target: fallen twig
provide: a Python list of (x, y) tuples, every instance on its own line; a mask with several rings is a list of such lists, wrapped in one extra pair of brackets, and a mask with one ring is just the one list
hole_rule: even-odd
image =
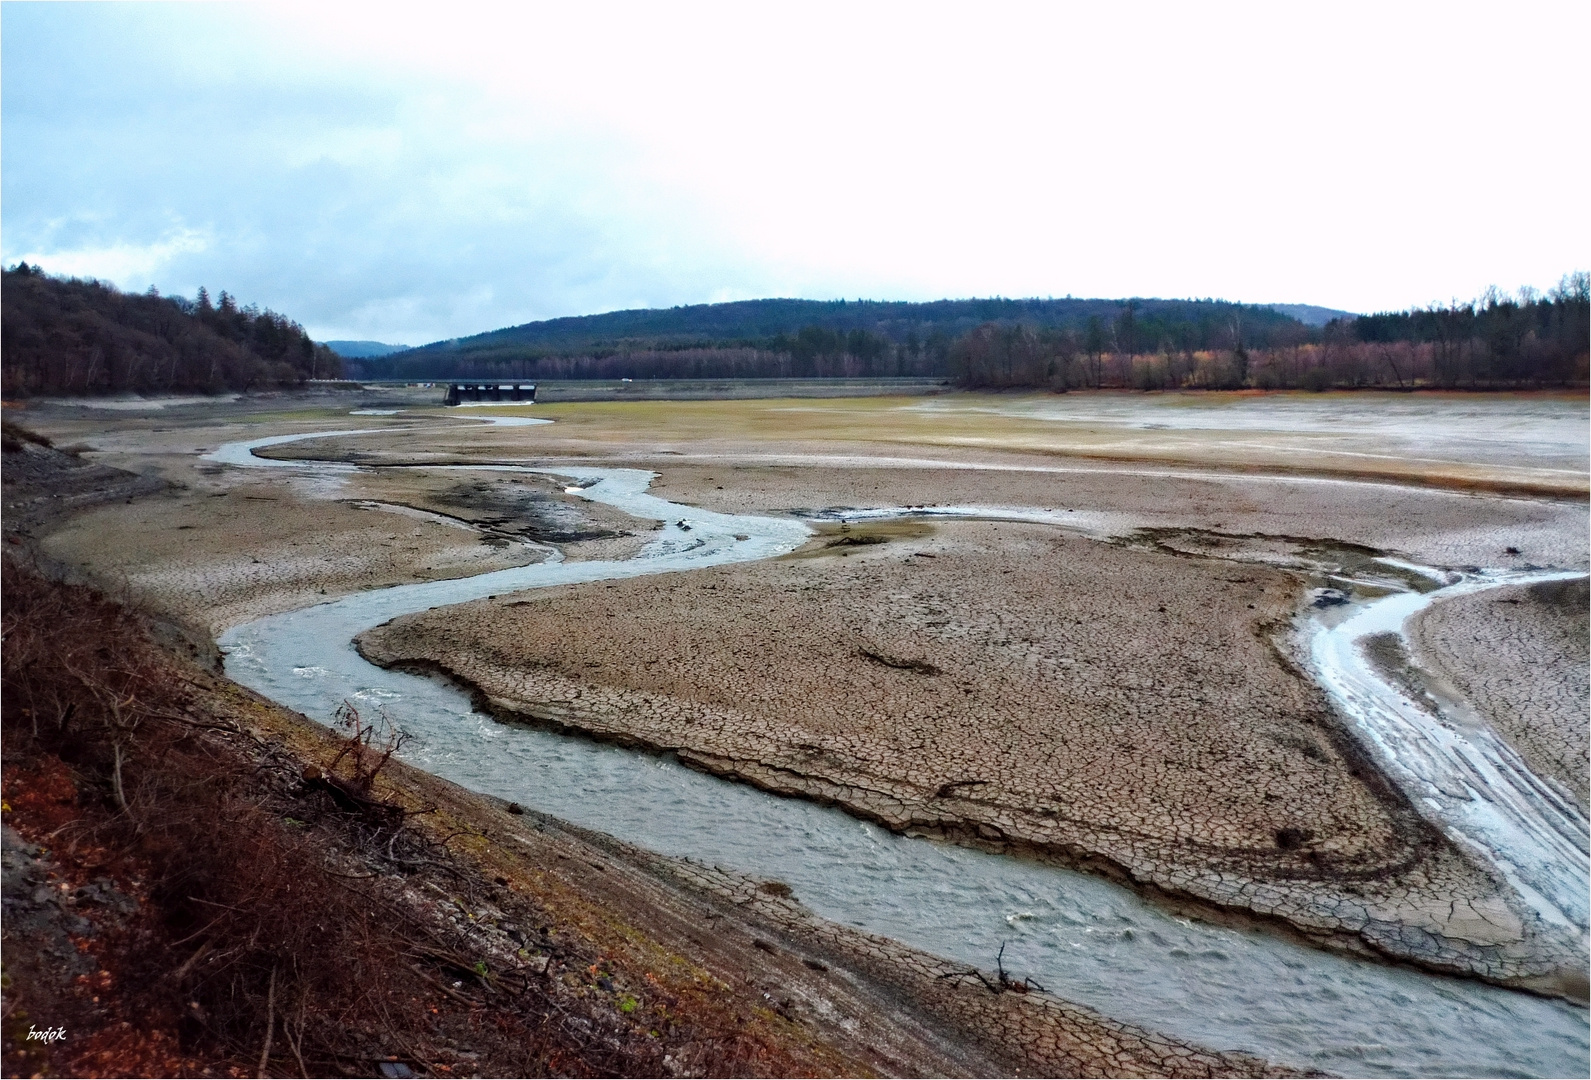
[(258, 1072), (258, 1076), (263, 1080), (266, 1075), (274, 1033), (275, 1021), (274, 1015), (277, 968), (273, 965), (269, 982), (267, 998), (267, 1026), (264, 1044), (261, 1054)]

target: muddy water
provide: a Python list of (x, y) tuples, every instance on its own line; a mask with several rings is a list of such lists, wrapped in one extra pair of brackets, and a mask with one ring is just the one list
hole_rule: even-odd
[(1369, 603), (1336, 625), (1318, 624), (1310, 642), (1313, 672), (1341, 710), (1357, 727), (1384, 772), (1408, 794), (1416, 807), (1458, 845), (1494, 866), (1535, 913), (1552, 926), (1585, 939), (1591, 895), (1591, 828), (1577, 803), (1534, 775), (1515, 751), (1485, 724), (1470, 722), (1417, 701), (1378, 673), (1364, 645), (1379, 634), (1399, 634), (1414, 614), (1438, 600), (1495, 587), (1583, 577), (1578, 573), (1478, 571), (1451, 575), (1455, 580), (1432, 592), (1398, 592)]
[[(231, 677), (288, 706), (325, 721), (343, 699), (385, 710), (417, 738), (408, 760), (469, 788), (515, 800), (643, 847), (789, 883), (805, 905), (826, 918), (886, 935), (938, 955), (989, 969), (1003, 942), (1007, 970), (1107, 1014), (1221, 1049), (1242, 1049), (1294, 1065), (1353, 1075), (1584, 1075), (1588, 1068), (1586, 1013), (1572, 1006), (1460, 980), (1359, 962), (1262, 936), (1169, 917), (1119, 887), (1091, 876), (888, 833), (839, 812), (693, 772), (671, 761), (572, 738), (499, 724), (473, 712), (463, 694), (432, 680), (379, 669), (360, 659), (350, 642), (357, 633), (404, 613), (527, 588), (669, 572), (777, 555), (798, 546), (809, 533), (790, 520), (716, 514), (650, 497), (646, 472), (559, 467), (585, 497), (667, 524), (638, 558), (622, 562), (545, 563), (478, 576), (373, 591), (240, 626), (222, 638)], [(246, 465), (248, 447), (236, 443), (213, 456)]]

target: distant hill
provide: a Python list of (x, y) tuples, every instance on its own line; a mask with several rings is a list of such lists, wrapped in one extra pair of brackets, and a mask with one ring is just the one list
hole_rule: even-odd
[(1010, 299), (995, 298), (925, 302), (770, 299), (652, 309), (636, 309), (534, 322), (419, 347), (409, 353), (491, 352), (507, 348), (526, 348), (558, 353), (631, 343), (662, 344), (760, 343), (813, 326), (831, 330), (867, 330), (898, 344), (937, 333), (953, 337), (985, 322), (1018, 322), (1038, 326), (1081, 328), (1091, 316), (1111, 321), (1132, 302), (1141, 319), (1183, 322), (1222, 321), (1237, 313), (1261, 323), (1290, 323), (1295, 318), (1270, 306), (1244, 305), (1212, 300)]
[(410, 346), (401, 344), (390, 344), (376, 341), (360, 340), (330, 340), (322, 343), (342, 357), (352, 359), (381, 357), (410, 349)]
[(624, 311), (533, 322), (381, 356), (347, 359), (349, 376), (361, 379), (440, 380), (454, 378), (566, 380), (908, 378), (948, 380), (967, 388), (1324, 389), (1583, 385), (1587, 377), (1587, 315), (1591, 278), (1576, 272), (1545, 296), (1530, 293), (1514, 299), (1494, 291), (1469, 304), (1366, 315), (1311, 305), (1250, 305), (1210, 299), (978, 299), (911, 302), (771, 299)]
[[(608, 369), (637, 377), (700, 377), (776, 375), (924, 376), (945, 374), (949, 343), (981, 325), (994, 323), (1076, 333), (1117, 334), (1124, 313), (1131, 313), (1125, 324), (1141, 340), (1125, 343), (1129, 349), (1169, 339), (1187, 347), (1203, 348), (1238, 335), (1255, 346), (1307, 338), (1309, 327), (1272, 307), (1213, 300), (1011, 299), (995, 298), (925, 302), (770, 299), (623, 311), (534, 322), (352, 362), (351, 374), (361, 378), (532, 377), (610, 377)], [(629, 365), (605, 362), (621, 355)], [(687, 362), (685, 354), (706, 354), (696, 360)], [(790, 358), (774, 364), (769, 357)]]
[(196, 299), (125, 293), (100, 281), (52, 277), (23, 263), (0, 275), (0, 376), (6, 398), (45, 394), (69, 395), (207, 393), (299, 385), (307, 380), (341, 377), (344, 365), (336, 353), (313, 342), (299, 324), (282, 315), (250, 305), (243, 307), (224, 291), (214, 305), (203, 288)]
[(1267, 306), (1273, 310), (1289, 316), (1308, 326), (1321, 328), (1336, 319), (1351, 321), (1359, 317), (1357, 313), (1305, 304), (1271, 304)]

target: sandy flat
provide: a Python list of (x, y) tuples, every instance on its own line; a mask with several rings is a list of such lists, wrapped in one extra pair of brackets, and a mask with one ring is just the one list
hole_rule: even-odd
[(421, 580), (461, 577), (542, 561), (560, 544), (569, 557), (628, 557), (646, 540), (647, 525), (565, 495), (560, 484), (545, 478), (406, 471), (401, 477), (359, 471), (315, 477), (212, 467), (195, 471), (186, 484), (129, 504), (100, 507), (74, 518), (47, 538), (45, 551), (65, 563), (85, 567), (127, 589), (134, 596), (217, 634), (234, 625), (352, 592)]
[[(951, 394), (933, 397), (814, 400), (591, 402), (492, 410), (554, 419), (556, 425), (533, 432), (499, 430), (485, 439), (506, 452), (533, 445), (561, 455), (620, 454), (645, 450), (689, 456), (732, 449), (856, 445), (875, 455), (910, 456), (928, 447), (957, 456), (999, 449), (1075, 461), (1197, 462), (1229, 469), (1408, 481), (1453, 487), (1585, 497), (1590, 483), (1586, 433), (1591, 417), (1583, 395), (1309, 394)], [(441, 413), (406, 412), (411, 419)]]

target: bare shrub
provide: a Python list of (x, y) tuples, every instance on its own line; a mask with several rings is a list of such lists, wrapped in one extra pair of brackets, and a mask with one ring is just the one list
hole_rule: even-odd
[[(405, 827), (409, 815), (400, 805), (374, 797), (373, 787), (405, 736), (347, 706), (340, 714), (348, 732), (324, 770), (307, 769), (284, 748), (209, 710), (187, 675), (152, 643), (140, 616), (88, 589), (51, 582), (7, 557), (3, 566), (3, 716), (8, 772), (51, 761), (66, 761), (77, 778), (78, 807), (53, 844), (66, 850), (100, 850), (103, 868), (144, 886), (146, 926), (121, 942), (119, 982), (136, 990), (150, 1024), (176, 1028), (188, 1051), (226, 1061), (237, 1072), (312, 1075), (364, 1072), (392, 1053), (418, 1061), (417, 1035), (451, 1021), (506, 1074), (656, 1073), (661, 1052), (653, 1040), (633, 1041), (620, 1030), (567, 1024), (554, 997), (527, 985), (510, 998), (481, 976), (476, 999), (445, 991), (425, 967), (456, 966), (472, 947), (416, 908), (402, 875), (427, 866), (449, 874), (464, 896), (480, 886), (433, 841)], [(494, 1004), (485, 1030), (474, 1018), (489, 999)]]

